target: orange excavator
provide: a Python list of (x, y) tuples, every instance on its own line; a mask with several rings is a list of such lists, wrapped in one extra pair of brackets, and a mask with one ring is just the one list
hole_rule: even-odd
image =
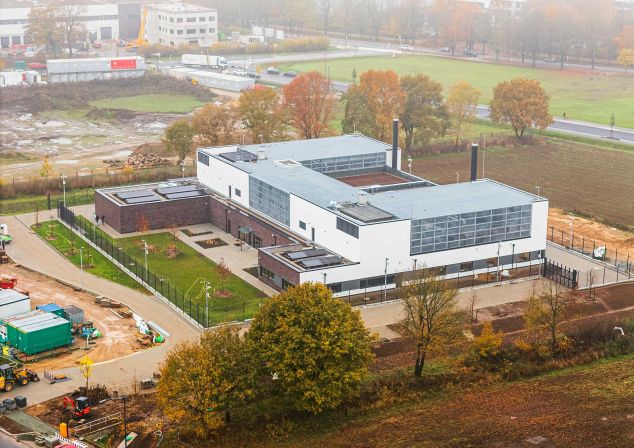
[(90, 407), (88, 398), (84, 396), (74, 398), (70, 396), (66, 396), (63, 401), (63, 409), (70, 414), (73, 419), (76, 420), (84, 419), (89, 417), (91, 409)]
[(148, 3), (144, 4), (142, 8), (141, 15), (141, 20), (139, 32), (137, 38), (128, 42), (125, 46), (126, 51), (135, 52), (138, 48), (143, 47), (148, 45), (148, 41), (145, 37), (145, 33), (146, 23), (148, 11)]

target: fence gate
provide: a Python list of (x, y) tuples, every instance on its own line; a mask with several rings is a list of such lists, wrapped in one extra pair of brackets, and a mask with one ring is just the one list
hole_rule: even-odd
[(549, 259), (544, 259), (543, 276), (569, 288), (576, 288), (578, 285), (578, 271), (548, 260)]

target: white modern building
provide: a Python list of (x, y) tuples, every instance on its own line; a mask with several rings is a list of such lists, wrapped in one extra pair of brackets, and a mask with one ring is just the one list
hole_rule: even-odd
[[(211, 220), (259, 250), (260, 278), (279, 289), (307, 281), (325, 282), (337, 295), (357, 294), (393, 287), (399, 282), (399, 275), (424, 267), (448, 278), (471, 276), (540, 264), (545, 256), (548, 206), (547, 199), (486, 179), (476, 179), (472, 166), (472, 181), (441, 186), (402, 171), (399, 148), (359, 135), (254, 145), (198, 149), (197, 181), (223, 203), (222, 207), (212, 205)], [(283, 229), (288, 235), (282, 240), (270, 232)], [(477, 166), (477, 148), (471, 161)]]
[(217, 10), (205, 7), (177, 2), (165, 3), (149, 4), (146, 20), (145, 37), (150, 44), (159, 44), (175, 48), (184, 44), (205, 47), (210, 46), (218, 40), (218, 19)]

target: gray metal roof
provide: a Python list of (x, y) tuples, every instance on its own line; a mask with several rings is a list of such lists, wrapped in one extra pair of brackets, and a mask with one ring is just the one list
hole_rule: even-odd
[(17, 302), (30, 299), (29, 297), (16, 291), (12, 289), (0, 289), (0, 306), (3, 306)]
[(21, 331), (26, 333), (65, 324), (68, 324), (69, 321), (54, 314), (38, 310), (5, 319), (5, 323)]
[(359, 221), (367, 223), (377, 222), (389, 220), (394, 218), (394, 215), (376, 207), (370, 204), (366, 205), (351, 204), (347, 206), (339, 208), (338, 211)]
[[(262, 144), (240, 146), (240, 148), (257, 155), (258, 149), (264, 149), (268, 160), (283, 160), (288, 159), (300, 161), (365, 154), (369, 154), (391, 150), (391, 145), (373, 139), (362, 135), (344, 135), (339, 136), (314, 139), (287, 141)], [(205, 148), (198, 148), (204, 152)]]

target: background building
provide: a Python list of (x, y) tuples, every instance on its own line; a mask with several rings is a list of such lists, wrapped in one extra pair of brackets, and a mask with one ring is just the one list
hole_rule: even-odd
[(218, 15), (215, 9), (181, 3), (159, 3), (148, 5), (145, 32), (145, 39), (151, 44), (159, 44), (172, 47), (178, 47), (183, 44), (207, 47), (218, 41)]

